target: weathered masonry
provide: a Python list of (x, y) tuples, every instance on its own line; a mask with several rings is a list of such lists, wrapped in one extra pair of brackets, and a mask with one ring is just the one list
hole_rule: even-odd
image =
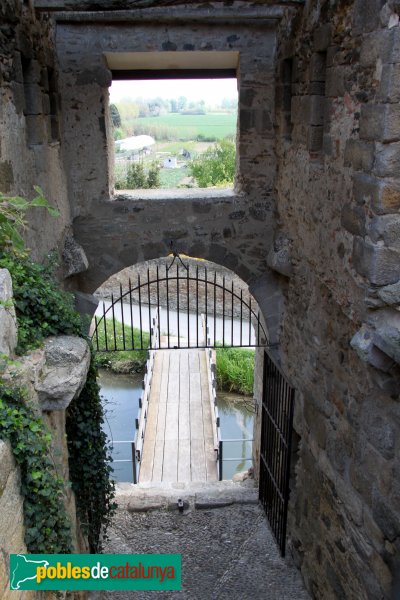
[[(297, 392), (287, 544), (314, 598), (389, 599), (400, 596), (400, 209), (400, 3), (396, 0), (314, 0), (182, 2), (178, 0), (144, 0), (98, 3), (81, 0), (3, 0), (0, 9), (0, 191), (30, 194), (35, 183), (41, 185), (50, 201), (61, 210), (57, 221), (33, 215), (27, 242), (39, 259), (55, 248), (62, 259), (60, 277), (69, 289), (90, 294), (112, 274), (135, 262), (166, 255), (172, 239), (179, 251), (229, 267), (247, 282), (263, 313), (271, 341), (279, 343), (275, 356)], [(186, 194), (114, 196), (108, 88), (118, 70), (136, 68), (141, 54), (157, 68), (178, 68), (191, 52), (198, 68), (219, 68), (222, 55), (235, 62), (239, 94), (237, 181), (233, 192), (207, 190)], [(261, 353), (256, 375), (262, 377)], [(260, 403), (261, 383), (254, 392)], [(253, 448), (257, 466), (259, 447)]]

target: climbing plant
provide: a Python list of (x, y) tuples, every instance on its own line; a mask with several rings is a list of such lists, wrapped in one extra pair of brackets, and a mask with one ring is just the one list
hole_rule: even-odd
[(18, 196), (7, 196), (0, 192), (0, 250), (24, 251), (25, 245), (21, 233), (27, 227), (26, 223), (25, 214), (27, 210), (33, 207), (40, 207), (45, 208), (47, 212), (53, 216), (59, 216), (59, 211), (50, 205), (39, 186), (33, 186), (37, 195), (30, 201)]
[(0, 382), (0, 438), (9, 441), (16, 462), (20, 468), (21, 480), (21, 493), (24, 499), (23, 505), (25, 526), (25, 541), (28, 551), (32, 553), (71, 553), (72, 547), (70, 525), (64, 506), (64, 480), (58, 475), (54, 464), (51, 459), (51, 437), (41, 417), (37, 416), (27, 403), (24, 391), (18, 387), (10, 387)]
[[(58, 475), (51, 457), (51, 436), (42, 420), (29, 405), (24, 389), (5, 383), (0, 377), (0, 439), (8, 440), (21, 471), (21, 492), (24, 497), (25, 542), (29, 551), (37, 553), (68, 553), (72, 551), (70, 527), (63, 502), (64, 482)], [(0, 194), (0, 268), (7, 268), (11, 274), (18, 328), (18, 343), (17, 352), (21, 354), (32, 348), (39, 346), (46, 336), (61, 334), (81, 334), (81, 318), (73, 308), (73, 296), (60, 289), (52, 268), (32, 261), (25, 249), (21, 231), (26, 225), (24, 214), (29, 207), (45, 207), (53, 216), (59, 213), (50, 207), (40, 188), (35, 188), (38, 196), (29, 202), (19, 197), (10, 198)], [(96, 377), (97, 371), (92, 358), (87, 382), (79, 398), (72, 403), (67, 421), (68, 445), (70, 451), (69, 464), (72, 484), (77, 500), (77, 511), (88, 537), (91, 551), (100, 551), (100, 538), (109, 523), (114, 510), (114, 483), (110, 480), (111, 458), (105, 435), (102, 430), (103, 412)], [(10, 362), (7, 357), (0, 356), (0, 366), (3, 370)]]
[(115, 483), (110, 479), (111, 467), (111, 453), (107, 443), (107, 437), (102, 428), (104, 420), (104, 414), (99, 394), (100, 388), (97, 382), (97, 370), (93, 356), (91, 362), (86, 383), (79, 397), (70, 404), (68, 411), (66, 427), (68, 441), (70, 476), (76, 500), (77, 513), (84, 531), (87, 535), (91, 552), (96, 553), (100, 552), (102, 548), (102, 541), (106, 536), (106, 531), (117, 506), (113, 501), (115, 494)]
[(73, 295), (61, 290), (53, 275), (53, 268), (49, 265), (43, 265), (32, 261), (26, 253), (15, 254), (2, 252), (0, 256), (0, 268), (7, 268), (12, 276), (14, 301), (18, 326), (18, 340), (17, 353), (22, 354), (28, 350), (40, 346), (44, 338), (51, 335), (64, 334), (79, 335), (82, 329), (81, 318), (74, 308)]

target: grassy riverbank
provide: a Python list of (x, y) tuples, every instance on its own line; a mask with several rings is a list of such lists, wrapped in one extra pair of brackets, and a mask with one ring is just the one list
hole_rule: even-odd
[[(108, 352), (96, 352), (96, 363), (98, 367), (108, 368), (117, 373), (143, 372), (147, 357), (147, 350), (134, 351), (130, 350), (123, 350), (123, 341), (125, 336), (126, 344), (131, 345), (133, 336), (135, 346), (139, 346), (141, 342), (140, 337), (140, 330), (125, 325), (123, 332), (122, 324), (116, 321), (115, 326), (116, 335), (115, 341), (112, 320), (106, 320)], [(254, 370), (254, 350), (245, 348), (220, 348), (216, 348), (217, 382), (218, 390), (230, 392), (251, 396), (253, 392)], [(106, 335), (101, 324), (98, 331), (99, 348), (106, 348)], [(147, 346), (149, 342), (149, 334), (143, 331), (143, 345)], [(118, 350), (114, 352), (115, 342)], [(96, 335), (93, 342), (96, 343)]]
[(254, 369), (254, 362), (255, 354), (254, 350), (245, 348), (216, 348), (216, 364), (217, 386), (219, 390), (247, 395), (253, 395)]
[[(126, 325), (122, 329), (122, 324), (116, 321), (115, 324), (116, 336), (114, 341), (114, 334), (112, 320), (106, 320), (107, 336), (105, 335), (104, 328), (101, 323), (98, 332), (98, 338), (99, 348), (106, 348), (106, 338), (109, 351), (105, 352), (96, 352), (96, 363), (98, 367), (108, 368), (117, 373), (143, 372), (147, 357), (147, 350), (123, 350), (124, 344), (124, 336), (127, 345), (132, 345), (132, 333), (135, 346), (141, 346), (140, 330)], [(143, 331), (143, 345), (147, 346), (149, 342), (149, 334)], [(118, 351), (114, 351), (115, 345), (115, 340)], [(94, 336), (94, 344), (96, 344), (96, 336)]]

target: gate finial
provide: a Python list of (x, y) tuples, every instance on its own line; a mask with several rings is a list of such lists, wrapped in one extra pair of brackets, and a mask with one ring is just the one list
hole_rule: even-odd
[(172, 253), (173, 257), (173, 259), (169, 266), (167, 266), (167, 272), (171, 268), (177, 258), (179, 261), (186, 270), (187, 272), (189, 267), (185, 265), (182, 260), (176, 248), (173, 240), (171, 240), (169, 246), (170, 244), (170, 253)]

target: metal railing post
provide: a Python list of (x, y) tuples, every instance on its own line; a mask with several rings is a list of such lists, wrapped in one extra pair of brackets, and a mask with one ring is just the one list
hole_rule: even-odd
[(223, 475), (222, 471), (223, 467), (223, 440), (219, 440), (219, 450), (218, 454), (219, 470), (219, 481), (222, 481), (223, 479)]
[(137, 479), (136, 460), (136, 452), (135, 443), (134, 440), (131, 444), (132, 456), (133, 476), (133, 483), (136, 484), (137, 484)]

